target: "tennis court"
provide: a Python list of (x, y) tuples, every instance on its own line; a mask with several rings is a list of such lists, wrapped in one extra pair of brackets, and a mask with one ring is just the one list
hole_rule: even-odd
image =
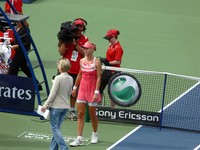
[[(56, 62), (60, 57), (57, 50), (57, 33), (62, 22), (76, 18), (81, 17), (87, 20), (88, 24), (86, 34), (89, 38), (97, 44), (96, 56), (104, 56), (108, 45), (107, 41), (103, 40), (104, 35), (108, 29), (115, 28), (120, 30), (120, 34), (119, 39), (124, 49), (124, 53), (122, 67), (143, 70), (150, 70), (174, 73), (197, 77), (200, 76), (200, 68), (198, 64), (200, 44), (199, 45), (200, 33), (200, 12), (199, 7), (200, 1), (194, 0), (170, 0), (166, 1), (162, 0), (127, 0), (123, 1), (109, 0), (103, 0), (99, 1), (91, 0), (77, 1), (61, 0), (57, 1), (53, 0), (37, 0), (30, 4), (24, 4), (24, 14), (30, 15), (29, 22), (32, 36), (38, 49), (43, 62), (50, 87), (52, 77), (56, 72)], [(70, 149), (92, 150), (93, 149), (100, 150), (111, 149), (115, 150), (122, 149), (164, 149), (168, 150), (177, 149), (193, 149), (198, 146), (199, 133), (167, 129), (163, 129), (147, 126), (141, 128), (135, 131), (139, 125), (135, 124), (114, 123), (106, 121), (100, 121), (99, 128), (99, 134), (100, 142), (96, 145), (87, 144), (91, 134), (91, 124), (86, 121), (84, 133), (85, 146)], [(5, 150), (22, 150), (33, 149), (41, 150), (49, 148), (51, 133), (49, 126), (49, 122), (42, 121), (36, 117), (19, 115), (4, 113), (0, 113), (0, 117), (1, 121), (0, 126), (0, 149)], [(76, 137), (76, 130), (77, 122), (73, 122), (66, 118), (62, 130), (67, 142)], [(125, 136), (132, 133), (128, 138), (112, 147), (113, 144)], [(4, 1), (0, 1), (1, 8)], [(148, 109), (148, 106), (144, 105), (144, 109)]]
[(125, 136), (112, 146), (107, 149), (108, 150), (112, 149), (115, 150), (119, 150), (123, 149), (130, 150), (198, 150), (200, 147), (199, 148), (200, 143), (198, 139), (200, 138), (200, 134), (198, 133), (177, 130), (164, 128), (160, 131), (158, 128), (146, 126), (139, 126), (139, 127), (135, 129), (127, 135)]

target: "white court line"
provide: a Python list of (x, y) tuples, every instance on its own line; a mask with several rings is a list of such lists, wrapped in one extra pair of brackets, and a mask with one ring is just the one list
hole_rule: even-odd
[(111, 149), (122, 141), (130, 135), (135, 132), (144, 125), (139, 125), (139, 126), (130, 132), (126, 135), (116, 142), (111, 146), (105, 150), (111, 150)]
[[(130, 135), (135, 132), (143, 126), (144, 125), (139, 125), (138, 127), (133, 130), (123, 137), (108, 148), (105, 150), (110, 150), (126, 138)], [(164, 107), (164, 110), (168, 108), (170, 106), (177, 101), (187, 93), (193, 89), (195, 87), (200, 84), (200, 82), (198, 82), (182, 94), (179, 96), (174, 100), (170, 103)], [(199, 146), (194, 149), (195, 150), (200, 150), (200, 149), (197, 148), (200, 148), (200, 145), (197, 145)], [(162, 110), (158, 111), (161, 112), (161, 111)]]
[(27, 131), (24, 132), (17, 136), (18, 138), (25, 134), (26, 132)]
[[(182, 97), (188, 93), (193, 89), (200, 84), (200, 82), (197, 82), (196, 84), (191, 87), (186, 91), (179, 96), (167, 105), (164, 107), (164, 110), (168, 108), (170, 106), (177, 101)], [(158, 111), (161, 112), (161, 111), (162, 110)]]
[[(17, 138), (20, 138), (34, 140), (47, 141), (51, 141), (52, 137), (52, 134), (45, 133), (35, 132), (26, 131), (17, 136)], [(68, 143), (72, 142), (78, 137), (74, 136), (70, 136), (66, 135), (65, 136), (63, 135), (64, 140)], [(83, 139), (84, 145), (89, 145), (90, 143), (90, 138), (86, 138), (84, 137)]]
[(199, 150), (200, 146), (200, 143), (198, 146), (193, 149), (194, 150)]

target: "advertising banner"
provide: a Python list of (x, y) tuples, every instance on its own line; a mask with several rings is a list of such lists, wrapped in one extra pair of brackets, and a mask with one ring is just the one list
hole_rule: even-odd
[(96, 111), (97, 115), (99, 119), (99, 120), (106, 121), (116, 122), (127, 123), (133, 123), (137, 124), (150, 125), (159, 126), (160, 120), (160, 113), (150, 112), (141, 111), (133, 110), (120, 109), (114, 108), (115, 109), (108, 107), (98, 107)]
[(35, 91), (33, 83), (33, 81), (31, 78), (15, 76), (6, 75), (0, 74), (0, 108), (7, 109), (11, 109), (17, 111), (26, 111), (30, 112), (34, 111), (35, 95)]

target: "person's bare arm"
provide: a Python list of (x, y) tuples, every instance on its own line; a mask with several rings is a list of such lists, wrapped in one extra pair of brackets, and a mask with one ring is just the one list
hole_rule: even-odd
[(65, 52), (65, 43), (59, 43), (58, 46), (58, 50), (60, 55), (63, 56)]

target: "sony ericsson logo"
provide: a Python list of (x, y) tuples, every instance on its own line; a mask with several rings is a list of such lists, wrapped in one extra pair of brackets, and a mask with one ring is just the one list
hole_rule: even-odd
[(129, 110), (127, 111), (118, 109), (117, 111), (117, 109), (113, 110), (106, 110), (101, 108), (97, 108), (96, 111), (96, 115), (99, 117), (108, 118), (112, 120), (117, 120), (115, 119), (124, 120), (124, 119), (127, 120), (144, 121), (151, 122), (159, 122), (159, 116), (158, 114), (150, 113), (139, 111), (133, 111)]
[(137, 79), (134, 76), (127, 73), (118, 73), (114, 75), (109, 82), (108, 87), (108, 93), (112, 101), (120, 106), (127, 107), (131, 106), (138, 102), (138, 101), (141, 96), (142, 90), (141, 91), (141, 86)]
[(14, 87), (0, 87), (0, 97), (17, 99), (26, 100), (31, 100), (32, 96), (32, 92), (31, 94), (32, 91), (28, 89), (26, 90), (18, 88), (16, 86)]

